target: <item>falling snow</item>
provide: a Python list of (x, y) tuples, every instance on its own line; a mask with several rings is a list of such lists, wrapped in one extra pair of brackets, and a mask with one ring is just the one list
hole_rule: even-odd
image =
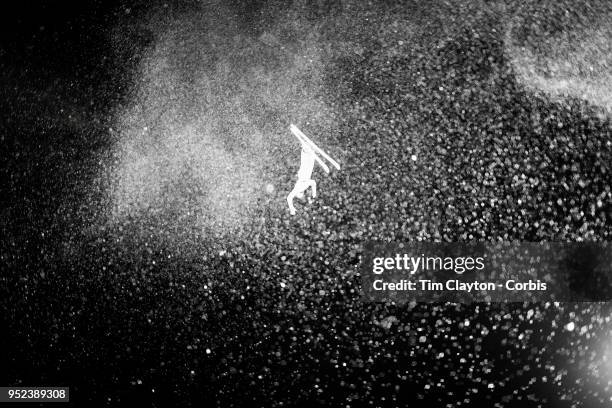
[[(420, 304), (367, 303), (362, 300), (358, 267), (366, 241), (609, 241), (612, 237), (610, 89), (610, 8), (605, 0), (546, 2), (459, 1), (405, 2), (129, 2), (129, 6), (75, 7), (62, 30), (49, 23), (16, 27), (1, 48), (5, 121), (1, 129), (3, 174), (0, 307), (4, 327), (0, 360), (6, 385), (70, 385), (74, 405), (231, 406), (363, 406), (500, 407), (527, 406), (609, 407), (612, 400), (612, 322), (609, 303), (530, 303)], [(319, 198), (290, 218), (283, 200), (295, 179), (300, 152), (287, 124), (296, 123), (343, 163), (342, 171), (322, 178)]]

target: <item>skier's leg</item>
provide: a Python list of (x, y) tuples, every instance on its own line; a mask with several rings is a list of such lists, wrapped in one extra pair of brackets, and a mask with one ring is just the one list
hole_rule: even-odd
[(295, 196), (295, 187), (289, 194), (287, 197), (287, 201), (291, 215), (295, 215), (296, 214), (296, 210), (293, 204), (293, 200)]
[(312, 178), (309, 182), (309, 184), (312, 189), (312, 197), (315, 198), (316, 198), (317, 194), (317, 185), (316, 183)]

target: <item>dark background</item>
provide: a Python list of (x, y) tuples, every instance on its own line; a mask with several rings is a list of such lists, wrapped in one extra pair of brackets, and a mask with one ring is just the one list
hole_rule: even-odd
[[(109, 29), (137, 23), (158, 2), (16, 2), (2, 11), (1, 64), (1, 171), (0, 384), (13, 386), (69, 385), (73, 406), (322, 406), (403, 406), (409, 402), (437, 406), (610, 406), (610, 307), (604, 304), (453, 305), (449, 304), (398, 306), (360, 302), (357, 264), (365, 240), (565, 240), (610, 238), (610, 121), (583, 100), (553, 102), (518, 85), (502, 49), (502, 24), (518, 7), (502, 9), (489, 2), (456, 5), (383, 2), (361, 6), (370, 15), (411, 15), (422, 35), (404, 54), (390, 59), (382, 53), (388, 40), (363, 29), (364, 54), (335, 59), (325, 79), (340, 116), (338, 138), (349, 158), (344, 172), (323, 183), (321, 200), (328, 203), (294, 219), (262, 202), (263, 224), (255, 222), (227, 241), (211, 242), (205, 236), (170, 247), (162, 236), (174, 233), (152, 219), (131, 219), (119, 230), (99, 225), (99, 210), (105, 196), (105, 183), (98, 178), (114, 142), (113, 115), (131, 95), (140, 58), (154, 37), (145, 30), (135, 30), (130, 37), (132, 48), (119, 50), (108, 40)], [(588, 4), (548, 4), (532, 16), (544, 22), (523, 29), (529, 41), (572, 26), (601, 3)], [(234, 2), (222, 10), (234, 10), (242, 35), (257, 37), (285, 5)], [(299, 6), (313, 22), (342, 13), (335, 3), (315, 2)], [(401, 146), (418, 143), (424, 164), (414, 164)], [(174, 1), (168, 7), (183, 12), (215, 4)], [(539, 184), (515, 184), (520, 173), (539, 177)], [(456, 27), (454, 39), (439, 41), (444, 25)], [(481, 175), (495, 162), (495, 181), (487, 184)], [(402, 121), (409, 112), (420, 119), (415, 124)], [(493, 197), (499, 201), (496, 207), (485, 206)], [(545, 11), (570, 8), (571, 14)]]

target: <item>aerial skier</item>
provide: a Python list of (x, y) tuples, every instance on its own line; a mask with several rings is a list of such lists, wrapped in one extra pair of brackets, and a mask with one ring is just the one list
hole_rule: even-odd
[(340, 165), (333, 159), (317, 146), (302, 132), (295, 125), (290, 124), (290, 131), (297, 137), (301, 145), (301, 156), (300, 167), (297, 174), (297, 180), (294, 187), (287, 197), (287, 201), (291, 215), (296, 215), (296, 210), (293, 204), (294, 197), (302, 199), (307, 189), (311, 188), (312, 197), (315, 198), (317, 194), (317, 184), (312, 178), (312, 174), (315, 162), (323, 168), (326, 173), (330, 172), (329, 168), (319, 156), (320, 155), (332, 164), (336, 169), (340, 170)]

